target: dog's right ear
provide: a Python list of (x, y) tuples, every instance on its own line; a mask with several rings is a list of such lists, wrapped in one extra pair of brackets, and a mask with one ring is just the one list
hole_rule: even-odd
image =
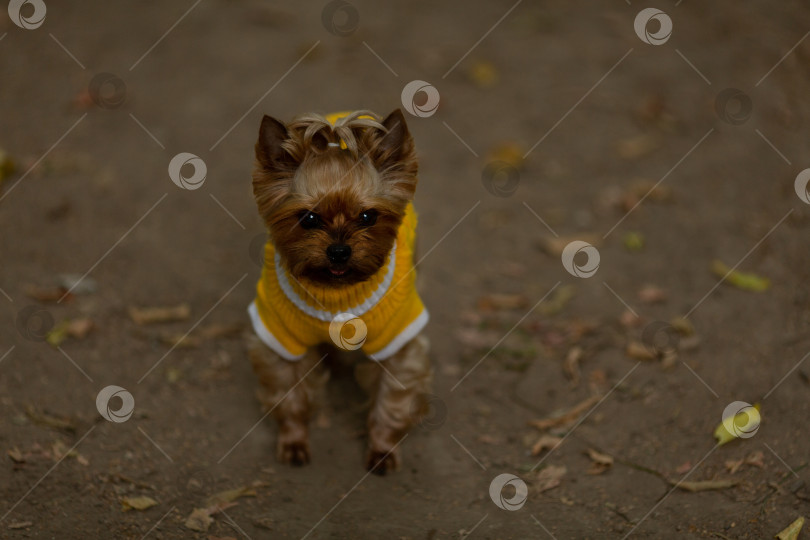
[(286, 168), (293, 159), (282, 147), (282, 143), (289, 138), (287, 127), (281, 122), (272, 117), (265, 115), (262, 120), (258, 140), (255, 146), (256, 158), (261, 165), (268, 170), (275, 170)]

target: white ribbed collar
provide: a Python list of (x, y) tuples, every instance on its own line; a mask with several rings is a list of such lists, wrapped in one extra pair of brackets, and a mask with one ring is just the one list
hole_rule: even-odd
[(277, 280), (286, 297), (299, 309), (311, 317), (327, 322), (331, 322), (338, 313), (349, 312), (358, 317), (367, 312), (379, 302), (389, 289), (393, 279), (396, 263), (396, 250), (397, 246), (395, 242), (388, 256), (388, 263), (385, 277), (375, 290), (365, 301), (358, 305), (349, 307), (338, 312), (332, 312), (315, 308), (302, 299), (292, 287), (288, 279), (286, 270), (282, 265), (279, 253), (276, 250), (274, 263)]

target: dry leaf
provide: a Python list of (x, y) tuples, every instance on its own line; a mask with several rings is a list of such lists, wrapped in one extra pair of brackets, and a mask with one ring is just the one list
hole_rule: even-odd
[(576, 290), (575, 286), (571, 285), (564, 285), (556, 288), (549, 299), (539, 305), (539, 309), (542, 314), (546, 316), (554, 315), (562, 311), (573, 297)]
[(546, 450), (552, 450), (558, 446), (562, 442), (562, 438), (554, 436), (548, 435), (544, 435), (532, 446), (531, 453), (532, 456), (536, 456), (540, 454)]
[(541, 239), (539, 247), (546, 253), (551, 256), (557, 258), (561, 256), (565, 247), (573, 241), (578, 240), (584, 241), (597, 248), (602, 244), (602, 239), (599, 235), (589, 234), (581, 234), (574, 236), (546, 237)]
[(7, 451), (7, 455), (8, 455), (10, 459), (16, 463), (24, 463), (25, 459), (21, 451), (15, 446), (15, 447)]
[(637, 159), (646, 155), (657, 149), (660, 145), (658, 138), (648, 134), (642, 134), (622, 140), (617, 143), (617, 149), (619, 156), (625, 159)]
[(612, 456), (602, 453), (592, 449), (589, 449), (585, 452), (592, 461), (592, 466), (587, 472), (588, 474), (595, 475), (601, 474), (613, 465), (614, 460)]
[(690, 336), (694, 335), (695, 330), (690, 320), (686, 319), (682, 317), (674, 317), (668, 322), (680, 335), (685, 336)]
[(641, 322), (641, 318), (630, 310), (625, 310), (621, 315), (619, 319), (620, 324), (625, 328), (634, 328), (640, 326)]
[(190, 514), (184, 524), (186, 528), (201, 532), (206, 532), (214, 520), (207, 509), (201, 508), (197, 508)]
[(129, 307), (129, 313), (130, 317), (136, 324), (141, 325), (186, 320), (190, 315), (190, 307), (184, 303), (176, 306), (166, 307), (153, 307), (143, 308)]
[(692, 492), (698, 492), (714, 490), (721, 490), (730, 488), (736, 486), (739, 482), (735, 480), (708, 480), (710, 481), (676, 482), (671, 481), (671, 484), (682, 490)]
[[(26, 295), (31, 298), (41, 302), (58, 302), (68, 290), (62, 287), (40, 287), (33, 285), (26, 285), (23, 290)], [(73, 296), (71, 292), (65, 299), (66, 300), (72, 299)]]
[(692, 469), (692, 464), (689, 460), (676, 468), (675, 471), (678, 474), (684, 474), (690, 470)]
[(745, 459), (740, 459), (738, 460), (725, 460), (724, 464), (730, 474), (735, 474), (743, 464)]
[(504, 294), (492, 293), (480, 297), (478, 301), (478, 309), (484, 311), (512, 310), (517, 309), (525, 309), (529, 303), (528, 299), (525, 295), (519, 294)]
[(206, 506), (210, 507), (223, 508), (234, 501), (239, 498), (249, 496), (254, 497), (256, 496), (256, 492), (253, 488), (246, 486), (220, 492), (210, 497), (206, 502)]
[(480, 88), (488, 88), (494, 85), (498, 79), (498, 72), (495, 66), (491, 62), (483, 61), (478, 61), (473, 64), (469, 72), (471, 80)]
[(583, 355), (583, 349), (578, 346), (573, 346), (568, 352), (563, 364), (563, 370), (565, 374), (575, 387), (578, 385), (580, 380), (580, 373), (579, 362)]
[(804, 524), (805, 520), (804, 516), (801, 516), (780, 532), (774, 537), (778, 540), (797, 540), (800, 532)]
[(158, 504), (158, 502), (147, 496), (139, 496), (135, 497), (125, 497), (121, 499), (122, 509), (124, 511), (128, 511), (133, 509), (142, 511), (152, 507)]
[(753, 273), (744, 273), (730, 268), (722, 262), (718, 260), (714, 260), (711, 265), (711, 269), (714, 274), (734, 286), (743, 290), (755, 292), (763, 292), (769, 289), (771, 284), (769, 279)]
[(61, 417), (58, 417), (39, 411), (30, 405), (26, 407), (26, 414), (29, 419), (36, 424), (55, 429), (66, 431), (72, 433), (76, 432), (76, 426), (73, 420)]
[(647, 361), (653, 360), (657, 358), (656, 351), (649, 347), (645, 344), (634, 340), (628, 342), (625, 352), (628, 357), (636, 360)]
[(537, 486), (532, 490), (539, 493), (540, 493), (550, 490), (560, 485), (562, 477), (566, 474), (567, 470), (566, 466), (559, 466), (549, 465), (540, 471), (537, 476)]
[(32, 526), (34, 524), (30, 521), (21, 521), (23, 522), (14, 521), (8, 525), (8, 529), (15, 530), (17, 530), (27, 528)]
[(631, 252), (637, 252), (641, 251), (644, 247), (644, 237), (641, 233), (637, 232), (628, 232), (622, 237), (622, 242), (625, 248), (626, 249)]
[(765, 464), (764, 463), (764, 453), (761, 451), (756, 451), (751, 454), (745, 458), (745, 464), (753, 466), (760, 468), (764, 468)]
[(558, 416), (539, 420), (535, 420), (529, 421), (529, 425), (544, 430), (573, 422), (577, 419), (592, 406), (602, 398), (598, 395), (594, 395), (576, 405), (572, 408)]
[(667, 300), (668, 296), (667, 292), (663, 289), (653, 285), (645, 285), (638, 291), (638, 298), (644, 303), (649, 304), (653, 304), (665, 302)]

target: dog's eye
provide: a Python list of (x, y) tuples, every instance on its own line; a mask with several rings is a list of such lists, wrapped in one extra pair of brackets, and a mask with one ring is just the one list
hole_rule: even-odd
[(366, 226), (371, 226), (376, 222), (377, 218), (377, 214), (376, 210), (370, 209), (360, 213), (359, 218), (361, 225)]
[(301, 227), (305, 229), (311, 229), (319, 227), (321, 223), (320, 217), (315, 213), (310, 211), (305, 213), (302, 217), (300, 221)]

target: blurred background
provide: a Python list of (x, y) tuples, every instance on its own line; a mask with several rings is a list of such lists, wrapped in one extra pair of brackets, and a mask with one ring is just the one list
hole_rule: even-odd
[[(0, 537), (17, 538), (710, 538), (771, 537), (808, 512), (807, 439), (810, 385), (807, 235), (810, 230), (807, 114), (810, 8), (803, 2), (661, 0), (651, 6), (628, 0), (604, 3), (535, 1), (439, 2), (88, 1), (75, 3), (12, 0), (0, 15), (0, 504)], [(348, 372), (335, 372), (312, 431), (313, 463), (302, 470), (279, 466), (274, 459), (275, 427), (260, 411), (242, 337), (261, 262), (262, 227), (250, 191), (253, 147), (263, 113), (288, 121), (298, 114), (362, 108), (384, 114), (403, 107), (421, 159), (416, 205), (420, 218), (419, 280), (432, 320), (428, 328), (436, 374), (431, 414), (402, 444), (403, 469), (386, 477), (367, 476), (363, 466), (365, 398)], [(714, 435), (726, 411), (749, 413), (737, 433)]]

